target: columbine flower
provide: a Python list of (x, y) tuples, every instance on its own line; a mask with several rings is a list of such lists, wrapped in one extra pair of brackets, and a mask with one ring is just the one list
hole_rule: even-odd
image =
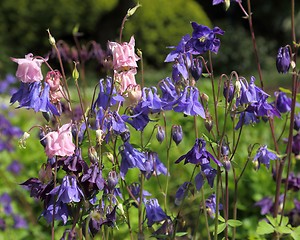
[(62, 126), (58, 131), (54, 131), (47, 134), (45, 137), (47, 141), (47, 145), (46, 146), (45, 151), (48, 157), (51, 158), (56, 155), (57, 156), (72, 156), (74, 152), (75, 148), (75, 146), (73, 142), (72, 143), (71, 123)]
[(234, 90), (235, 92), (234, 86), (231, 80), (229, 81), (224, 82), (223, 95), (226, 100), (230, 103), (233, 100), (234, 96)]
[(196, 81), (198, 81), (202, 74), (202, 68), (203, 68), (201, 59), (197, 58), (195, 59), (193, 59), (190, 70), (191, 72), (191, 74), (195, 80)]
[(146, 113), (150, 112), (154, 113), (159, 112), (162, 108), (162, 102), (158, 95), (157, 96), (157, 91), (156, 87), (152, 87), (150, 88), (143, 88), (142, 92), (142, 96), (141, 107)]
[(182, 112), (186, 115), (193, 116), (198, 115), (204, 119), (205, 119), (205, 113), (203, 107), (199, 101), (199, 92), (197, 88), (191, 87), (186, 87), (179, 98), (177, 102), (175, 107), (173, 108), (175, 112)]
[(286, 45), (286, 47), (281, 47), (279, 48), (276, 60), (276, 66), (279, 73), (287, 73), (289, 69), (291, 60), (290, 55), (289, 49)]
[(8, 164), (7, 170), (12, 173), (16, 175), (19, 175), (20, 171), (22, 170), (23, 166), (19, 161), (15, 160), (13, 160), (9, 166)]
[(174, 104), (178, 98), (178, 94), (177, 94), (175, 85), (173, 81), (169, 78), (167, 78), (163, 80), (159, 83), (160, 90), (161, 88), (162, 94), (161, 99), (163, 103), (163, 109), (166, 110), (170, 110), (172, 109)]
[(136, 61), (138, 61), (139, 57), (135, 54), (134, 50), (135, 46), (135, 40), (133, 36), (132, 36), (129, 43), (125, 42), (121, 44), (120, 44), (116, 42), (109, 42), (108, 45), (109, 49), (112, 51), (113, 57), (113, 64), (114, 70), (120, 71), (125, 69), (126, 70), (129, 68), (136, 68), (137, 66)]
[(14, 214), (13, 216), (14, 222), (13, 228), (18, 229), (22, 229), (20, 228), (27, 229), (28, 227), (28, 225), (26, 221), (22, 216)]
[(178, 207), (180, 205), (182, 201), (186, 196), (188, 193), (189, 188), (192, 186), (193, 186), (191, 182), (184, 182), (178, 189), (175, 195), (175, 203)]
[(81, 179), (81, 182), (86, 182), (87, 180), (90, 184), (90, 187), (94, 189), (97, 187), (100, 191), (101, 190), (104, 188), (104, 182), (105, 182), (102, 176), (102, 172), (99, 167), (97, 162), (93, 164), (92, 164), (88, 170), (83, 175)]
[(83, 197), (84, 196), (82, 191), (81, 190), (77, 185), (77, 181), (75, 177), (76, 176), (65, 176), (62, 181), (62, 184), (53, 189), (49, 194), (52, 195), (56, 195), (57, 193), (57, 202), (69, 203), (72, 202), (79, 202), (82, 196)]
[(0, 197), (0, 205), (2, 205), (3, 210), (6, 215), (11, 215), (13, 211), (12, 210), (11, 202), (12, 200), (8, 193), (3, 193)]
[[(216, 198), (215, 194), (211, 194), (213, 195), (209, 196), (205, 203), (207, 211), (210, 217), (213, 218), (215, 217), (216, 209)], [(219, 210), (222, 210), (223, 209), (223, 205), (221, 204), (219, 204)]]
[[(132, 184), (128, 186), (128, 188), (131, 193), (131, 195), (133, 195), (139, 203), (140, 199), (140, 184), (138, 183), (132, 183)], [(142, 202), (145, 202), (146, 201), (146, 197), (151, 196), (151, 195), (148, 191), (144, 190), (142, 192)]]
[(115, 71), (114, 76), (115, 81), (119, 83), (119, 91), (121, 94), (125, 92), (126, 91), (128, 87), (132, 86), (136, 86), (137, 84), (135, 78), (135, 74), (136, 76), (137, 70), (135, 69), (131, 69), (127, 71), (125, 71), (119, 72), (119, 73)]
[(23, 107), (28, 109), (32, 109), (36, 112), (40, 111), (41, 112), (51, 112), (55, 115), (59, 115), (59, 114), (55, 106), (50, 103), (49, 96), (50, 86), (46, 83), (44, 83), (44, 88), (42, 88), (42, 84), (39, 82), (34, 82), (32, 83), (21, 83), (21, 85), (18, 91), (13, 94), (11, 98), (10, 103), (13, 104), (17, 101), (19, 102), (19, 107), (17, 108), (21, 108)]
[(43, 78), (43, 76), (41, 70), (41, 64), (42, 64), (44, 60), (38, 59), (34, 59), (32, 54), (31, 53), (24, 56), (26, 57), (22, 59), (12, 58), (10, 59), (18, 64), (18, 68), (16, 73), (16, 77), (20, 79), (21, 81), (25, 83), (40, 82)]
[[(53, 214), (55, 220), (62, 220), (65, 225), (67, 223), (68, 215), (69, 215), (68, 212), (67, 204), (64, 203), (60, 201), (55, 203), (55, 207), (54, 204), (54, 197), (51, 197), (51, 198), (48, 203), (45, 204), (45, 209), (41, 215), (42, 216), (44, 217), (49, 224), (53, 221)], [(54, 210), (55, 208), (55, 212)]]
[(162, 174), (167, 175), (167, 169), (158, 157), (158, 154), (154, 152), (146, 152), (145, 155), (146, 160), (145, 165), (145, 170), (146, 168), (145, 174), (147, 179), (148, 179), (153, 175), (157, 176), (158, 175)]
[(258, 163), (257, 169), (261, 168), (260, 167), (260, 164), (265, 164), (268, 169), (270, 165), (270, 160), (273, 160), (278, 159), (277, 155), (275, 153), (271, 152), (268, 150), (266, 145), (265, 145), (261, 147), (260, 147), (257, 152), (253, 160), (254, 163)]
[(201, 172), (196, 175), (194, 180), (195, 180), (196, 189), (199, 191), (203, 185), (204, 184), (204, 180), (203, 176), (205, 176), (207, 179), (208, 183), (212, 189), (213, 187), (215, 177), (217, 174), (217, 170), (216, 170), (210, 166), (209, 162), (208, 164), (205, 164), (201, 165)]
[(282, 179), (282, 183), (284, 183), (288, 182), (288, 190), (293, 190), (294, 192), (298, 192), (300, 189), (300, 176), (295, 176), (294, 172), (290, 173), (287, 179)]
[(230, 1), (241, 2), (241, 0), (213, 0), (212, 6), (213, 5), (219, 5), (217, 4), (223, 3), (227, 1)]
[(294, 129), (297, 131), (299, 131), (300, 127), (300, 113), (299, 113), (295, 115), (294, 122)]
[(150, 227), (155, 223), (160, 222), (167, 219), (168, 217), (164, 211), (162, 209), (159, 204), (157, 199), (154, 198), (149, 200), (145, 203), (146, 209), (146, 217), (148, 221), (147, 222), (148, 227)]
[(185, 45), (191, 38), (189, 34), (188, 34), (184, 36), (183, 36), (181, 40), (176, 48), (175, 47), (171, 47), (171, 48), (175, 48), (175, 50), (171, 51), (167, 56), (165, 60), (165, 62), (174, 62), (178, 57), (181, 53), (185, 53)]
[(129, 142), (124, 142), (124, 145), (120, 147), (120, 152), (122, 159), (120, 169), (120, 175), (123, 180), (129, 168), (138, 168), (142, 171), (146, 171), (145, 167), (145, 163), (146, 159), (144, 154), (132, 147)]
[(297, 133), (297, 134), (293, 136), (292, 147), (292, 151), (298, 159), (298, 155), (300, 154), (300, 133)]
[(284, 92), (275, 92), (274, 94), (276, 98), (275, 105), (279, 112), (281, 113), (285, 113), (290, 111), (291, 109), (292, 99), (288, 97), (287, 96)]
[(217, 165), (221, 167), (222, 165), (223, 164), (216, 159), (215, 159), (213, 155), (209, 153), (206, 149), (206, 143), (204, 139), (201, 138), (199, 139), (200, 138), (196, 139), (195, 143), (192, 149), (186, 154), (181, 156), (175, 163), (178, 163), (185, 159), (184, 165), (185, 164), (190, 163), (195, 164), (199, 164), (201, 165), (210, 163), (211, 158)]
[(196, 22), (192, 22), (191, 24), (194, 30), (193, 31), (192, 37), (186, 44), (186, 49), (187, 51), (192, 53), (193, 54), (202, 54), (208, 51), (213, 51), (211, 52), (217, 53), (219, 49), (220, 45), (220, 41), (217, 37), (216, 39), (216, 34), (223, 35), (224, 33), (225, 32), (218, 27), (214, 27), (212, 30), (206, 26), (197, 24)]

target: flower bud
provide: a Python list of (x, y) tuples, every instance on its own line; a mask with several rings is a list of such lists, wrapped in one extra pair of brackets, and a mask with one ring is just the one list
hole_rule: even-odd
[(284, 74), (288, 72), (290, 65), (291, 60), (290, 55), (289, 49), (286, 45), (286, 47), (281, 47), (279, 48), (276, 60), (276, 66), (279, 73), (284, 73)]
[(30, 136), (31, 135), (27, 132), (24, 132), (24, 133), (20, 140), (19, 141), (19, 145), (20, 147), (25, 149), (26, 147), (26, 141)]
[(39, 137), (41, 145), (44, 147), (46, 147), (46, 141), (47, 141), (45, 137), (45, 133), (41, 128), (39, 132)]
[(79, 79), (79, 73), (77, 69), (77, 64), (79, 63), (75, 62), (74, 63), (74, 68), (72, 74), (73, 79), (76, 81)]
[(98, 156), (97, 152), (93, 146), (91, 146), (88, 150), (88, 155), (91, 162), (94, 163), (98, 162), (99, 159)]
[(183, 137), (183, 133), (181, 125), (173, 125), (171, 131), (172, 138), (173, 140), (176, 144), (177, 145), (181, 142)]
[(139, 7), (143, 6), (142, 5), (138, 3), (135, 7), (128, 9), (127, 13), (127, 17), (129, 17), (133, 15)]
[(55, 39), (50, 33), (49, 29), (47, 29), (48, 34), (49, 38), (49, 41), (50, 45), (54, 46), (56, 43)]
[(259, 164), (258, 160), (256, 160), (252, 162), (253, 164), (254, 169), (256, 172), (259, 168)]
[(164, 127), (160, 126), (159, 127), (158, 125), (157, 130), (156, 138), (161, 144), (165, 138), (165, 132)]
[(207, 111), (206, 116), (206, 118), (204, 123), (205, 127), (209, 133), (212, 129), (213, 127), (213, 121), (211, 116)]
[(125, 132), (121, 133), (121, 137), (123, 141), (124, 142), (128, 141), (130, 138), (130, 131), (129, 130), (125, 130)]
[(97, 129), (96, 132), (96, 136), (97, 142), (100, 146), (102, 144), (103, 140), (104, 133), (101, 129)]
[(232, 83), (232, 81), (226, 81), (228, 82), (224, 82), (223, 96), (224, 96), (228, 103), (229, 101), (229, 104), (232, 100), (234, 96), (234, 87)]
[(295, 114), (294, 121), (294, 129), (297, 131), (299, 131), (300, 127), (300, 114), (299, 112), (296, 116)]
[(119, 177), (118, 179), (118, 175), (115, 171), (111, 171), (108, 173), (107, 184), (108, 188), (111, 190), (113, 190), (118, 183)]
[(201, 59), (197, 58), (192, 61), (191, 69), (189, 70), (191, 70), (191, 74), (195, 80), (196, 81), (198, 81), (202, 74), (202, 64)]

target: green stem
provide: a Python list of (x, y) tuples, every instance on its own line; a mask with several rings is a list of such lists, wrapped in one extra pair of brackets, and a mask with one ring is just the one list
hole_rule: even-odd
[(218, 229), (218, 225), (219, 209), (219, 186), (221, 175), (221, 171), (219, 166), (218, 165), (217, 172), (217, 176), (216, 193), (216, 202), (215, 219), (215, 224), (214, 228), (215, 226), (214, 233), (214, 240), (218, 240), (218, 233), (217, 235)]

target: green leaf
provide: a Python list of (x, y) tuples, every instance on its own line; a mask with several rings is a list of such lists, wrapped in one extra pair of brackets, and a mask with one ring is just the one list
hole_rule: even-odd
[(276, 223), (281, 220), (279, 219), (281, 218), (277, 219), (277, 221), (272, 217), (272, 216), (268, 215), (266, 217), (273, 226), (277, 226), (278, 224)]
[(213, 147), (218, 146), (218, 144), (203, 133), (202, 134), (202, 135), (206, 142), (209, 142)]
[(178, 237), (179, 237), (187, 235), (187, 232), (178, 232), (174, 235)]
[(298, 226), (298, 227), (294, 229), (295, 230), (291, 233), (291, 237), (292, 236), (294, 240), (296, 240), (300, 239), (300, 226)]
[(257, 228), (256, 233), (260, 235), (269, 234), (273, 232), (274, 232), (274, 227), (270, 224), (265, 221), (260, 221)]
[(217, 235), (224, 231), (224, 230), (226, 226), (226, 224), (224, 223), (222, 223), (218, 225)]
[(293, 231), (289, 228), (286, 226), (280, 226), (276, 228), (277, 231), (282, 234), (291, 234)]
[(289, 221), (289, 218), (287, 216), (283, 216), (282, 219), (281, 226), (287, 226)]
[(238, 220), (231, 219), (230, 218), (227, 222), (229, 226), (233, 227), (237, 227), (242, 225), (242, 222)]
[(224, 223), (225, 221), (225, 219), (220, 215), (218, 215), (218, 220)]

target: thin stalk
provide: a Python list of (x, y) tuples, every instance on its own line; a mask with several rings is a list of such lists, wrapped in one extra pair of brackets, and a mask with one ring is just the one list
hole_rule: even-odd
[(220, 202), (219, 197), (220, 191), (219, 186), (221, 175), (221, 171), (219, 166), (218, 165), (217, 172), (217, 176), (216, 193), (216, 204), (215, 217), (214, 234), (214, 240), (218, 240), (218, 233), (217, 235), (218, 229), (218, 225), (219, 209), (219, 200)]
[[(55, 213), (56, 201), (56, 197), (54, 197), (53, 212), (52, 218), (51, 231), (51, 239), (54, 240), (55, 240), (55, 231), (54, 227), (55, 221)], [(57, 160), (55, 157), (55, 162), (54, 177), (53, 182), (54, 180), (54, 185), (53, 189), (54, 188), (56, 187), (57, 173)]]

